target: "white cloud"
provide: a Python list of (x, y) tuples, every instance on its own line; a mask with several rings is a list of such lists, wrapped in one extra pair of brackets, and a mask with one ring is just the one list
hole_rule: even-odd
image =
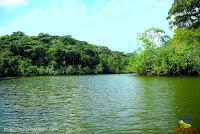
[[(54, 0), (50, 7), (44, 8), (35, 8), (28, 11), (16, 17), (10, 24), (5, 27), (0, 27), (0, 31), (5, 34), (9, 34), (15, 31), (21, 30), (28, 34), (37, 34), (41, 32), (47, 33), (54, 34), (64, 35), (69, 34), (78, 39), (82, 40), (99, 45), (105, 45), (113, 50), (117, 50), (121, 51), (130, 52), (137, 48), (137, 33), (142, 32), (151, 27), (158, 27), (168, 31), (168, 23), (166, 19), (168, 8), (171, 6), (169, 1), (159, 2), (153, 3), (146, 2), (147, 0), (136, 1), (130, 0), (110, 0), (100, 4), (101, 6), (96, 7), (91, 13), (91, 7), (81, 2), (81, 0), (64, 0), (59, 6)], [(99, 3), (95, 3), (95, 5)]]
[(0, 6), (3, 7), (13, 7), (21, 5), (26, 5), (27, 4), (27, 0), (0, 0)]

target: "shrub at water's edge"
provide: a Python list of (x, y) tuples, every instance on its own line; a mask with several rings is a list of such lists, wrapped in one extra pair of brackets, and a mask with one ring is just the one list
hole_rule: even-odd
[[(129, 66), (132, 66), (132, 70), (142, 75), (165, 75), (169, 76), (186, 75), (200, 75), (200, 34), (199, 30), (191, 30), (179, 28), (175, 30), (175, 34), (172, 39), (167, 42), (167, 43), (160, 46), (153, 45), (153, 46), (144, 47), (143, 50), (133, 55), (132, 57), (134, 57), (132, 61)], [(143, 41), (143, 43), (147, 45), (147, 42)]]

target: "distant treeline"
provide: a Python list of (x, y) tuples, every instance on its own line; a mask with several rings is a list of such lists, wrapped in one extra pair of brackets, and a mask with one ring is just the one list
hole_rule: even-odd
[(97, 74), (120, 73), (124, 73), (124, 68), (128, 63), (127, 56), (121, 52), (112, 51), (106, 47), (102, 46), (97, 46), (89, 44), (84, 41), (79, 41), (75, 39), (68, 35), (66, 36), (54, 36), (47, 34), (41, 33), (37, 36), (27, 36), (22, 32), (18, 31), (10, 35), (0, 36), (0, 76), (7, 76), (30, 75), (54, 75), (77, 74)]

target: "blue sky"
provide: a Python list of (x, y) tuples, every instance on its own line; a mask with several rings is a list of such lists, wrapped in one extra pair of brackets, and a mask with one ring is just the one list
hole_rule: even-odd
[(137, 37), (137, 33), (143, 32), (147, 29), (152, 27), (156, 27), (164, 30), (170, 35), (173, 33), (169, 29), (168, 21), (166, 19), (168, 11), (172, 4), (174, 0), (0, 0), (0, 35), (10, 34), (15, 31), (22, 31), (29, 35), (36, 35), (39, 33), (47, 33), (55, 35), (71, 35), (75, 38), (79, 40), (83, 40), (96, 45), (103, 45), (109, 47), (110, 49), (125, 52), (132, 52), (138, 48)]

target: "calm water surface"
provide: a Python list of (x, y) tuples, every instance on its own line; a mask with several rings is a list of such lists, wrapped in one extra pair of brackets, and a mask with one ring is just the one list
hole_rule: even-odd
[(190, 122), (194, 128), (200, 128), (200, 78), (190, 77), (142, 77), (129, 74), (127, 75), (111, 75), (65, 76), (47, 76), (8, 78), (0, 79), (0, 133), (14, 132), (19, 133), (75, 133), (131, 133), (141, 134), (146, 133), (172, 133), (178, 126), (178, 118), (183, 117), (189, 117), (193, 118)]

